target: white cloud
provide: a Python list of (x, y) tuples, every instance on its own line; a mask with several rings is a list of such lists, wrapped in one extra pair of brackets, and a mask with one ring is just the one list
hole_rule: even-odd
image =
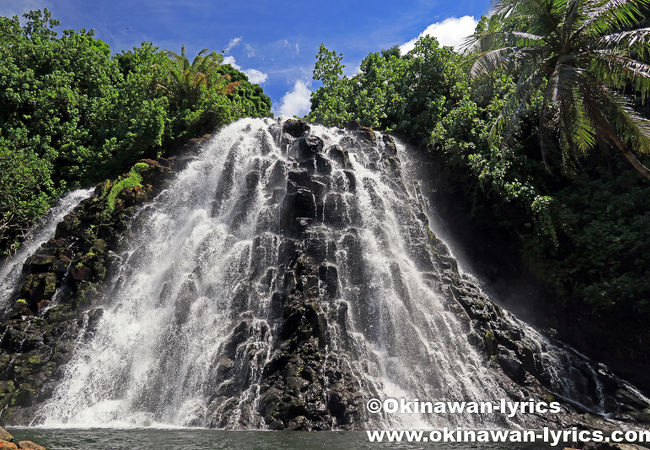
[(279, 115), (293, 117), (294, 115), (303, 116), (309, 112), (311, 104), (310, 103), (311, 90), (305, 81), (299, 80), (295, 82), (295, 83), (292, 91), (287, 92), (283, 97), (280, 105), (275, 112)]
[(248, 76), (250, 82), (254, 84), (260, 84), (265, 82), (268, 78), (268, 74), (267, 74), (256, 69), (243, 69), (236, 63), (236, 59), (232, 56), (228, 55), (229, 56), (224, 56), (223, 61), (224, 64), (230, 64), (234, 68), (243, 72)]
[(223, 63), (225, 64), (229, 64), (234, 68), (238, 70), (242, 69), (241, 68), (236, 62), (236, 59), (232, 56), (228, 55), (230, 56), (225, 56), (223, 59)]
[(247, 53), (247, 56), (250, 58), (255, 56), (255, 51), (253, 47), (249, 44), (245, 44), (245, 48)]
[(225, 50), (224, 48), (224, 53), (227, 53), (235, 47), (240, 44), (240, 43), (242, 39), (241, 37), (237, 37), (232, 39), (231, 40)]
[(254, 84), (261, 84), (265, 82), (268, 78), (268, 74), (262, 72), (256, 69), (247, 69), (242, 71), (248, 76), (250, 82)]
[(464, 16), (459, 18), (453, 17), (445, 19), (441, 22), (437, 22), (430, 25), (419, 35), (415, 38), (401, 45), (400, 48), (401, 53), (404, 54), (413, 49), (417, 40), (421, 37), (427, 35), (436, 37), (441, 46), (451, 46), (457, 49), (464, 42), (465, 38), (473, 34), (477, 24), (477, 20), (471, 16)]

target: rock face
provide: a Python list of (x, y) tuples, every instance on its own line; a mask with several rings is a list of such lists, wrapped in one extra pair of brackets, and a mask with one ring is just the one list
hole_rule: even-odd
[[(364, 403), (375, 388), (350, 367), (355, 350), (350, 338), (339, 339), (349, 333), (351, 307), (359, 311), (363, 329), (371, 335), (377, 325), (371, 298), (365, 292), (369, 279), (362, 251), (361, 234), (362, 220), (358, 205), (357, 176), (352, 170), (349, 153), (339, 145), (327, 145), (320, 137), (309, 134), (309, 125), (291, 119), (283, 124), (284, 137), (279, 146), (286, 148), (289, 159), (282, 170), (286, 183), (276, 182), (285, 196), (275, 196), (279, 217), (277, 233), (281, 236), (278, 253), (276, 283), (270, 282), (272, 321), (262, 332), (275, 334), (258, 382), (257, 410), (267, 428), (298, 430), (355, 429), (372, 420), (364, 409)], [(547, 353), (561, 344), (547, 340), (490, 301), (474, 283), (459, 273), (457, 265), (447, 248), (428, 228), (427, 220), (419, 205), (412, 205), (424, 228), (414, 231), (410, 255), (421, 270), (429, 273), (446, 305), (461, 321), (471, 345), (480, 353), (510, 399), (525, 401), (530, 398), (558, 400), (564, 404), (562, 415), (530, 421), (536, 425), (590, 424), (579, 414), (596, 412), (603, 403), (616, 418), (629, 421), (647, 420), (647, 404), (630, 386), (618, 379), (605, 366), (595, 366), (568, 348), (563, 350), (561, 364), (566, 364), (578, 382), (569, 391), (584, 404), (580, 405), (565, 397), (567, 390), (552, 373), (556, 368), (550, 365)], [(216, 392), (208, 421), (209, 426), (229, 427), (238, 407), (231, 397), (247, 386), (232, 387), (242, 378), (236, 370), (237, 353), (246, 348), (256, 331), (251, 318), (244, 318), (235, 327), (226, 345), (227, 355), (220, 363), (220, 383), (232, 376), (233, 383), (227, 382)], [(353, 127), (357, 140), (347, 143), (357, 150), (372, 153), (371, 168), (382, 168), (398, 190), (404, 191), (395, 142), (389, 135), (379, 138), (369, 129)], [(349, 261), (343, 280), (338, 276), (342, 253)], [(379, 206), (382, 201), (380, 194), (370, 188), (370, 202)], [(341, 301), (344, 291), (357, 303)], [(402, 285), (402, 297), (409, 297), (408, 289)], [(250, 426), (245, 418), (240, 426)], [(263, 245), (259, 239), (254, 245)]]
[[(4, 421), (19, 424), (54, 418), (72, 423), (92, 415), (100, 399), (111, 398), (116, 405), (106, 420), (140, 420), (139, 426), (157, 422), (210, 427), (306, 430), (349, 430), (398, 424), (400, 419), (365, 411), (366, 400), (398, 395), (430, 400), (554, 400), (562, 403), (562, 413), (551, 416), (528, 415), (512, 419), (522, 426), (603, 426), (603, 422), (588, 415), (606, 414), (630, 422), (649, 421), (649, 402), (608, 370), (539, 333), (493, 303), (472, 280), (462, 274), (445, 244), (430, 230), (418, 186), (407, 179), (409, 169), (393, 138), (356, 125), (349, 130), (328, 130), (293, 119), (284, 122), (245, 120), (222, 131), (207, 151), (175, 179), (146, 212), (134, 214), (166, 184), (171, 169), (161, 162), (147, 161), (131, 177), (141, 176), (142, 182), (117, 194), (113, 209), (104, 201), (121, 181), (99, 190), (61, 223), (56, 236), (29, 259), (17, 303), (0, 327), (4, 376), (0, 390)], [(442, 418), (450, 423), (478, 426), (512, 424), (503, 418), (455, 417)], [(36, 411), (51, 396), (46, 408)], [(142, 321), (146, 327), (129, 327)]]
[(99, 185), (91, 198), (83, 201), (57, 225), (55, 237), (42, 245), (24, 264), (22, 281), (0, 324), (0, 403), (2, 422), (28, 424), (32, 422), (37, 404), (50, 396), (63, 370), (81, 330), (86, 338), (91, 335), (93, 326), (101, 316), (102, 310), (93, 308), (93, 301), (101, 296), (104, 280), (120, 261), (116, 254), (123, 234), (141, 205), (155, 196), (165, 185), (173, 173), (174, 159), (143, 160), (138, 163), (141, 182), (137, 186), (119, 191), (112, 209), (108, 208), (106, 199), (111, 189), (111, 182)]

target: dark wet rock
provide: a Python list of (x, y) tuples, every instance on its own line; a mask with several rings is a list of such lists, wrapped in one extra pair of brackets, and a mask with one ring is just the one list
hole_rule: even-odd
[(348, 152), (337, 145), (329, 147), (326, 151), (326, 155), (327, 154), (329, 158), (343, 168), (349, 168), (351, 163), (350, 162), (350, 158)]
[(383, 135), (382, 140), (384, 144), (385, 151), (388, 155), (393, 156), (397, 156), (397, 148), (395, 140), (393, 136), (387, 135)]
[(522, 364), (512, 351), (505, 349), (498, 353), (497, 358), (496, 358), (500, 366), (506, 374), (514, 381), (520, 383), (524, 381), (525, 373), (526, 373)]
[[(325, 148), (325, 141), (308, 133), (309, 125), (296, 119), (272, 126), (258, 138), (264, 154), (272, 138), (290, 146), (282, 161), (253, 160), (232, 208), (224, 212), (224, 201), (233, 195), (237, 147), (230, 149), (211, 205), (214, 216), (232, 212), (232, 227), (238, 231), (259, 193), (273, 208), (273, 213), (257, 222), (259, 234), (251, 240), (249, 271), (228, 294), (229, 316), (218, 325), (228, 330), (216, 356), (208, 365), (209, 381), (205, 387), (208, 404), (203, 418), (197, 420), (196, 426), (247, 427), (260, 425), (260, 415), (269, 429), (309, 430), (358, 429), (365, 423), (363, 406), (370, 389), (349, 362), (356, 357), (349, 323), (355, 321), (355, 332), (363, 332), (371, 345), (384, 343), (389, 354), (400, 350), (381, 341), (382, 331), (391, 336), (401, 324), (387, 322), (377, 311), (377, 288), (368, 283), (368, 261), (364, 259), (364, 243), (357, 187), (365, 189), (376, 214), (376, 225), (366, 224), (382, 244), (394, 238), (380, 222), (389, 213), (388, 202), (374, 179), (354, 175), (347, 150), (363, 152), (364, 164), (378, 169), (404, 199), (404, 205), (396, 206), (397, 220), (411, 223), (404, 246), (428, 286), (441, 298), (442, 308), (460, 321), (459, 338), (465, 338), (512, 399), (560, 398), (564, 411), (555, 417), (540, 418), (536, 425), (600, 427), (604, 421), (590, 417), (600, 390), (604, 396), (603, 403), (615, 419), (629, 422), (650, 420), (650, 406), (632, 388), (603, 367), (597, 366), (568, 351), (560, 363), (572, 368), (577, 394), (585, 399), (583, 406), (562, 397), (545, 356), (557, 342), (527, 338), (530, 332), (488, 299), (472, 281), (463, 276), (445, 244), (432, 233), (421, 205), (405, 196), (395, 140), (355, 124), (355, 137), (345, 136), (339, 145)], [(119, 251), (121, 238), (139, 207), (159, 191), (169, 174), (170, 162), (143, 160), (143, 186), (118, 194), (114, 210), (108, 210), (104, 200), (109, 184), (97, 188), (95, 197), (85, 201), (57, 226), (56, 236), (31, 257), (26, 264), (20, 295), (0, 325), (0, 419), (14, 423), (30, 423), (40, 403), (50, 397), (79, 339), (89, 339), (100, 325), (103, 309), (95, 300), (106, 294), (103, 282), (123, 263)], [(199, 265), (177, 286), (161, 282), (158, 304), (174, 304), (173, 319), (168, 325), (182, 343), (181, 329), (197, 313), (197, 299), (204, 294), (212, 300), (222, 294), (216, 286), (204, 287), (205, 272)], [(392, 262), (382, 282), (396, 292), (410, 317), (419, 314), (407, 284), (409, 274)], [(177, 368), (178, 351), (167, 351), (160, 356), (160, 374), (146, 393), (158, 392), (165, 376)], [(136, 402), (144, 411), (168, 400), (149, 394)], [(238, 407), (242, 394), (256, 398), (255, 411), (242, 412)], [(151, 259), (151, 253), (143, 250), (130, 254), (130, 264)], [(261, 321), (255, 308), (271, 312)], [(263, 193), (259, 185), (268, 180)]]
[(219, 215), (223, 206), (223, 202), (234, 187), (233, 182), (235, 166), (236, 154), (239, 143), (236, 143), (230, 150), (222, 171), (220, 179), (216, 189), (215, 196), (212, 207), (212, 215), (215, 216)]
[[(166, 182), (172, 174), (169, 160), (140, 160), (138, 168), (143, 180), (140, 186), (122, 190), (117, 194), (113, 210), (107, 207), (106, 200), (108, 182), (98, 186), (93, 197), (83, 201), (57, 225), (54, 238), (43, 244), (35, 254), (27, 260), (23, 268), (24, 277), (10, 308), (6, 312), (0, 324), (0, 405), (2, 412), (0, 420), (17, 424), (27, 424), (32, 421), (38, 404), (49, 397), (61, 376), (60, 368), (70, 359), (73, 345), (82, 330), (86, 339), (93, 334), (102, 313), (101, 309), (89, 309), (101, 290), (109, 267), (119, 261), (117, 254), (119, 238), (129, 225), (137, 206), (150, 199), (164, 188)], [(52, 305), (56, 294), (56, 303)]]
[(355, 284), (364, 284), (364, 271), (362, 251), (360, 238), (356, 229), (352, 228), (347, 230), (346, 234), (343, 237), (340, 246), (346, 250), (346, 256), (348, 260), (348, 264), (347, 265), (350, 272), (348, 275), (350, 283)]
[(310, 126), (304, 121), (296, 119), (289, 119), (284, 122), (282, 129), (286, 133), (296, 138), (298, 138), (303, 136), (310, 130)]
[(324, 143), (322, 139), (316, 136), (308, 135), (308, 136), (297, 139), (292, 145), (290, 154), (296, 158), (299, 163), (302, 163), (306, 161), (313, 160), (323, 149)]
[(283, 200), (281, 207), (281, 229), (291, 235), (300, 235), (313, 220), (316, 215), (316, 204), (314, 196), (310, 190), (299, 187), (300, 186), (289, 184), (289, 190)]
[(374, 144), (376, 140), (376, 136), (371, 128), (362, 125), (357, 121), (353, 121), (346, 124), (346, 128), (357, 133), (357, 135)]
[(321, 281), (325, 286), (324, 291), (327, 298), (333, 298), (337, 297), (338, 293), (338, 271), (336, 267), (331, 265), (321, 265), (319, 268), (319, 277)]

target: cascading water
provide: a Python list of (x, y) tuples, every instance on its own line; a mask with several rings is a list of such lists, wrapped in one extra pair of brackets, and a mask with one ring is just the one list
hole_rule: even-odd
[(41, 223), (34, 228), (16, 254), (3, 263), (0, 267), (0, 310), (4, 310), (8, 299), (12, 294), (17, 282), (20, 277), (23, 266), (28, 257), (32, 255), (43, 243), (54, 236), (54, 232), (58, 223), (84, 199), (89, 197), (95, 188), (89, 189), (78, 189), (70, 192), (60, 199), (56, 206), (51, 209)]
[[(513, 395), (502, 375), (472, 340), (477, 335), (454, 288), (463, 284), (445, 247), (432, 235), (422, 208), (417, 184), (400, 176), (400, 161), (408, 161), (409, 154), (387, 136), (313, 126), (306, 137), (295, 139), (282, 131), (282, 123), (268, 119), (243, 119), (223, 129), (151, 204), (143, 209), (129, 232), (121, 264), (100, 304), (104, 315), (77, 343), (76, 351), (51, 399), (41, 407), (35, 422), (47, 426), (98, 427), (167, 425), (239, 428), (281, 428), (317, 423), (313, 428), (334, 428), (361, 422), (397, 426), (431, 425), (500, 426), (525, 424), (526, 418), (485, 415), (418, 416), (414, 415), (368, 415), (361, 406), (370, 397), (398, 397), (437, 400), (495, 400)], [(526, 335), (533, 364), (544, 368), (548, 385), (566, 398), (592, 397), (587, 407), (597, 409), (602, 403), (596, 375), (584, 375), (586, 388), (579, 390), (570, 382), (577, 357), (555, 347), (538, 333), (505, 314), (501, 320)]]

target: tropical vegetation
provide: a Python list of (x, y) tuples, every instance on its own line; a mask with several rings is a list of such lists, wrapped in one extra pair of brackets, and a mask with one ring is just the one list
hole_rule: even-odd
[[(405, 55), (397, 47), (370, 54), (362, 61), (358, 75), (343, 76), (343, 55), (322, 46), (316, 58), (313, 77), (323, 84), (312, 96), (309, 120), (342, 127), (351, 121), (397, 134), (418, 147), (427, 149), (429, 171), (439, 198), (453, 199), (444, 210), (486, 241), (474, 238), (474, 248), (488, 248), (495, 240), (504, 244), (488, 252), (492, 264), (520, 258), (545, 289), (543, 315), (560, 317), (566, 331), (583, 349), (598, 338), (597, 357), (608, 360), (650, 362), (650, 334), (646, 325), (650, 317), (650, 183), (648, 173), (650, 142), (648, 90), (650, 86), (648, 0), (499, 0), (489, 18), (483, 17), (463, 49), (441, 48), (435, 39), (425, 36)], [(515, 251), (495, 260), (510, 245)], [(491, 267), (489, 272), (502, 273), (501, 267)]]
[(190, 63), (184, 47), (179, 54), (161, 50), (147, 42), (128, 51), (112, 55), (108, 45), (86, 30), (56, 32), (57, 22), (48, 10), (25, 13), (23, 26), (18, 18), (0, 17), (0, 171), (0, 257), (13, 253), (34, 222), (64, 193), (71, 188), (89, 185), (127, 170), (140, 158), (162, 155), (183, 140), (212, 131), (216, 127), (241, 117), (270, 115), (270, 100), (259, 86), (249, 83), (246, 75), (223, 63), (222, 54), (203, 50)]

